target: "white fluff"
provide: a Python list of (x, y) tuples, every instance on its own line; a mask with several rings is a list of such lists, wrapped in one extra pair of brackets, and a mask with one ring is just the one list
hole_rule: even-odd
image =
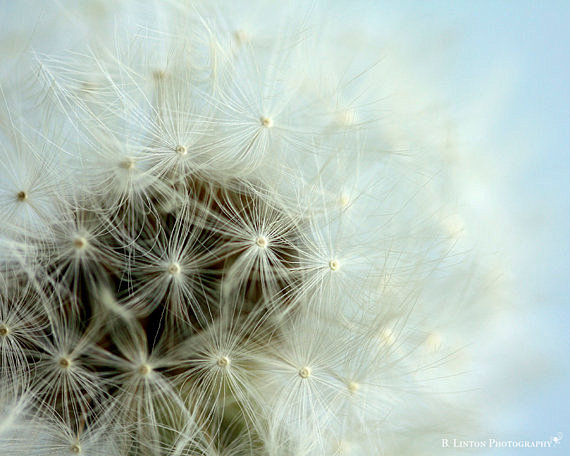
[[(471, 388), (469, 346), (498, 299), (492, 290), (481, 291), (485, 269), (474, 252), (458, 251), (464, 224), (453, 212), (452, 185), (428, 119), (415, 132), (404, 110), (393, 109), (384, 98), (391, 88), (401, 88), (377, 56), (336, 38), (314, 20), (320, 13), (300, 2), (278, 7), (262, 2), (202, 2), (176, 1), (151, 3), (98, 1), (99, 13), (71, 2), (58, 3), (53, 21), (68, 13), (83, 32), (73, 47), (54, 31), (53, 43), (42, 43), (43, 34), (32, 34), (29, 49), (19, 57), (25, 84), (13, 76), (12, 59), (0, 67), (9, 76), (1, 88), (0, 181), (1, 244), (0, 293), (0, 418), (0, 445), (16, 455), (52, 455), (75, 454), (121, 456), (260, 455), (417, 455), (442, 435), (472, 425), (470, 396), (461, 392)], [(107, 27), (112, 16), (115, 30), (107, 35), (96, 29)], [(257, 9), (271, 13), (255, 20)]]

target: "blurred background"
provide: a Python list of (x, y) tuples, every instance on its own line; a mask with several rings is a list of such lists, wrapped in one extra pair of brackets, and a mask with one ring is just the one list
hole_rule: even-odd
[[(399, 50), (443, 103), (451, 121), (457, 148), (463, 156), (463, 177), (480, 183), (465, 194), (473, 214), (479, 245), (501, 264), (512, 293), (508, 300), (513, 311), (497, 321), (497, 337), (486, 346), (488, 372), (480, 374), (490, 385), (481, 394), (493, 412), (488, 417), (489, 435), (459, 437), (463, 439), (494, 438), (501, 440), (548, 440), (561, 432), (562, 441), (552, 448), (493, 448), (482, 453), (492, 455), (570, 455), (570, 352), (570, 56), (570, 2), (553, 0), (542, 2), (523, 0), (497, 1), (412, 1), (384, 2), (360, 0), (335, 2), (335, 15), (345, 23), (357, 24), (365, 20), (370, 31), (382, 41), (400, 40)], [(445, 454), (445, 450), (435, 448), (433, 454)]]

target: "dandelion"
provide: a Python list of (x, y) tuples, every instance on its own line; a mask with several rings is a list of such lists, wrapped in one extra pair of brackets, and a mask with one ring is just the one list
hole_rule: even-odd
[[(383, 88), (375, 84), (370, 64), (356, 70), (327, 62), (316, 41), (335, 42), (310, 24), (311, 16), (301, 5), (288, 12), (284, 24), (252, 20), (255, 8), (231, 12), (205, 2), (158, 2), (150, 15), (146, 3), (121, 13), (118, 5), (103, 1), (116, 22), (114, 43), (85, 29), (89, 44), (78, 42), (75, 50), (50, 51), (35, 42), (25, 87), (15, 82), (1, 88), (3, 107), (0, 117), (0, 247), (0, 444), (14, 455), (70, 454), (124, 456), (410, 454), (453, 428), (467, 406), (452, 404), (450, 393), (462, 390), (470, 334), (485, 317), (477, 306), (476, 267), (468, 276), (454, 248), (464, 230), (451, 230), (440, 209), (446, 203), (431, 181), (446, 178), (413, 153), (401, 154), (394, 146), (394, 133), (381, 117)], [(83, 6), (68, 5), (81, 19)]]
[(57, 181), (62, 177), (62, 173), (58, 176), (55, 171), (54, 162), (57, 152), (56, 147), (46, 138), (42, 132), (34, 131), (33, 126), (27, 125), (20, 119), (8, 118), (5, 127), (10, 130), (0, 135), (0, 148), (3, 158), (0, 168), (0, 210), (3, 215), (3, 225), (2, 230), (14, 239), (25, 237), (41, 237), (44, 230), (58, 190), (64, 187), (63, 181)]

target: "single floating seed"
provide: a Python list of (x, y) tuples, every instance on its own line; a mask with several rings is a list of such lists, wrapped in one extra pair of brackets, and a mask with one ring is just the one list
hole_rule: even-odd
[(332, 271), (336, 271), (340, 268), (340, 264), (338, 260), (333, 260), (329, 261), (329, 269)]
[(260, 122), (263, 127), (270, 128), (273, 126), (273, 121), (272, 119), (268, 117), (263, 116), (261, 117), (260, 118)]
[(17, 200), (21, 202), (28, 200), (29, 196), (27, 192), (25, 191), (19, 191), (16, 196)]
[(298, 374), (302, 379), (306, 379), (310, 377), (311, 375), (311, 369), (308, 367), (304, 367), (299, 370)]
[(186, 147), (182, 145), (178, 145), (175, 149), (176, 153), (181, 156), (183, 156), (187, 154), (187, 149)]
[(75, 444), (71, 446), (70, 451), (73, 453), (77, 454), (81, 453), (81, 446), (79, 444)]
[(3, 324), (1, 325), (0, 326), (0, 336), (3, 337), (7, 336), (8, 335), (10, 331), (9, 331), (8, 327), (7, 327)]
[(217, 364), (220, 367), (224, 368), (229, 366), (230, 364), (230, 360), (228, 357), (224, 356), (223, 356), (218, 359)]

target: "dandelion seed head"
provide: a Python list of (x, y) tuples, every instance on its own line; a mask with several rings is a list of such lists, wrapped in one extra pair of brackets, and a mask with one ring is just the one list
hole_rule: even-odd
[(268, 128), (272, 128), (274, 124), (273, 119), (269, 117), (263, 116), (261, 117), (260, 118), (260, 122), (263, 127)]
[(255, 243), (260, 249), (264, 249), (268, 247), (268, 242), (267, 238), (263, 236), (259, 236), (256, 240)]
[[(282, 30), (226, 28), (229, 22), (207, 7), (169, 10), (171, 2), (159, 2), (165, 17), (126, 43), (104, 50), (104, 43), (66, 59), (38, 56), (46, 97), (42, 97), (62, 136), (41, 130), (40, 145), (28, 138), (17, 143), (33, 152), (29, 159), (18, 153), (14, 161), (26, 171), (6, 166), (9, 182), (0, 178), (0, 205), (5, 203), (11, 229), (30, 246), (10, 253), (19, 271), (4, 282), (3, 273), (13, 266), (3, 261), (0, 281), (6, 290), (17, 289), (26, 299), (0, 295), (0, 320), (1, 364), (0, 395), (13, 389), (11, 382), (29, 383), (24, 398), (37, 413), (32, 424), (43, 430), (47, 410), (59, 420), (58, 452), (89, 454), (93, 445), (102, 454), (250, 454), (267, 447), (268, 453), (341, 454), (359, 451), (359, 437), (389, 443), (391, 428), (407, 427), (404, 395), (400, 401), (397, 392), (412, 390), (413, 355), (407, 340), (419, 343), (421, 355), (441, 349), (442, 335), (432, 331), (425, 307), (401, 323), (412, 324), (412, 337), (399, 325), (403, 306), (423, 287), (422, 268), (435, 257), (423, 242), (432, 236), (417, 236), (424, 220), (453, 236), (464, 233), (463, 223), (429, 218), (433, 211), (415, 213), (416, 178), (418, 154), (388, 156), (374, 151), (399, 149), (400, 135), (390, 131), (392, 124), (414, 125), (396, 118), (381, 125), (376, 113), (391, 112), (375, 103), (389, 87), (361, 95), (362, 68), (340, 68), (315, 62), (304, 37), (312, 28), (286, 20)], [(2, 122), (1, 165), (14, 149), (3, 147), (4, 137), (30, 131), (15, 122)], [(107, 451), (106, 440), (111, 426), (121, 430), (117, 451)], [(378, 423), (386, 398), (403, 409)], [(378, 391), (378, 379), (390, 379), (391, 391)], [(73, 61), (78, 55), (92, 60), (89, 66)], [(364, 83), (377, 90), (375, 72)], [(418, 225), (409, 227), (409, 211)], [(438, 193), (425, 191), (427, 197), (439, 198)], [(343, 418), (339, 434), (337, 411)], [(71, 173), (59, 180), (63, 168)], [(49, 229), (37, 236), (44, 223)]]
[(337, 271), (340, 267), (340, 263), (338, 260), (334, 259), (329, 261), (328, 266), (331, 271)]
[(311, 375), (311, 371), (310, 367), (306, 366), (302, 368), (298, 371), (299, 378), (300, 377), (303, 379), (308, 379)]
[(84, 250), (87, 247), (88, 243), (86, 238), (82, 236), (76, 236), (73, 240), (73, 247), (78, 251)]
[(223, 356), (219, 358), (216, 363), (219, 367), (224, 368), (230, 367), (229, 366), (231, 362), (231, 361), (227, 356)]
[(71, 359), (68, 357), (63, 356), (65, 357), (60, 357), (57, 362), (60, 368), (64, 369), (68, 369), (71, 367), (72, 363)]
[(177, 147), (176, 145), (175, 152), (180, 156), (185, 156), (187, 153), (187, 148), (183, 145), (178, 145)]
[(119, 165), (122, 169), (129, 171), (133, 170), (135, 167), (135, 161), (132, 157), (128, 157), (121, 161)]
[(349, 392), (352, 394), (356, 393), (360, 388), (360, 384), (354, 381), (350, 381), (347, 386)]
[(179, 263), (175, 262), (172, 262), (168, 267), (168, 273), (173, 276), (177, 276), (181, 274), (182, 269)]
[(144, 363), (139, 366), (138, 367), (137, 372), (143, 377), (147, 377), (152, 371), (153, 370), (151, 366), (147, 363)]

